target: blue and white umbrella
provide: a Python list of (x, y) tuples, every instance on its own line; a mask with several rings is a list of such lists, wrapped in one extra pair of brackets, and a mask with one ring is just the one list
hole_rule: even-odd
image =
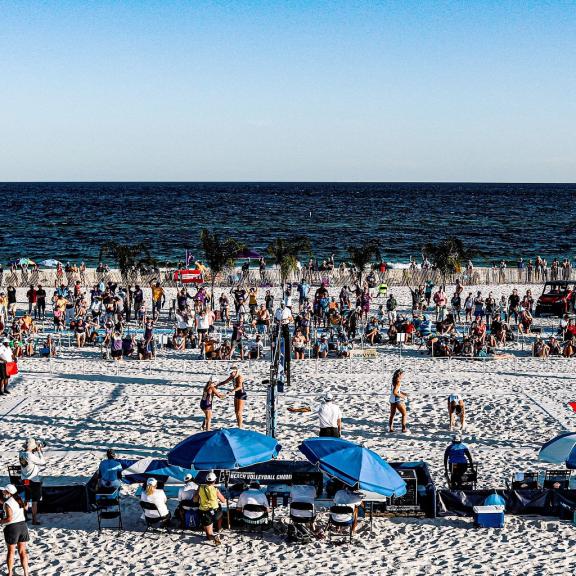
[(59, 265), (61, 265), (61, 262), (57, 260), (53, 259), (46, 259), (39, 262), (40, 265), (49, 268), (55, 268)]
[(177, 466), (169, 464), (167, 460), (154, 459), (150, 457), (134, 461), (120, 460), (123, 467), (122, 476), (123, 481), (129, 484), (138, 483), (142, 483), (152, 476), (160, 482), (165, 483), (178, 483), (183, 481), (185, 476), (190, 473), (190, 470)]
[(557, 436), (543, 445), (539, 452), (539, 460), (550, 463), (557, 464), (562, 464), (566, 463), (567, 467), (572, 468), (576, 468), (576, 432), (566, 432)]

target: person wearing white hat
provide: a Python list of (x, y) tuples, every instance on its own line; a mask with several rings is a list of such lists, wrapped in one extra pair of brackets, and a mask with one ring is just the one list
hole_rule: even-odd
[(200, 520), (205, 532), (207, 540), (212, 541), (218, 546), (221, 542), (219, 536), (214, 534), (213, 527), (216, 523), (216, 531), (221, 530), (222, 520), (222, 511), (220, 503), (226, 502), (226, 499), (215, 485), (216, 479), (215, 473), (211, 471), (207, 474), (205, 483), (200, 485), (194, 498), (199, 504), (200, 516)]
[(317, 410), (320, 431), (319, 432), (319, 436), (324, 437), (340, 437), (342, 428), (342, 414), (338, 405), (333, 402), (333, 394), (330, 392), (326, 392), (323, 397), (323, 401), (319, 406)]
[(13, 574), (15, 559), (15, 553), (17, 548), (24, 575), (29, 576), (28, 557), (26, 544), (29, 540), (29, 534), (25, 519), (25, 504), (17, 493), (17, 489), (13, 484), (9, 484), (0, 489), (4, 501), (3, 508), (4, 514), (0, 522), (4, 527), (4, 538), (8, 547), (7, 562), (8, 576), (12, 576)]
[(189, 503), (194, 500), (198, 486), (194, 483), (192, 474), (187, 474), (184, 478), (184, 486), (179, 489), (178, 496), (178, 500), (179, 504), (174, 515), (179, 519), (182, 530), (186, 527), (186, 508), (180, 504), (183, 502)]
[(141, 501), (151, 503), (156, 506), (157, 510), (144, 510), (145, 517), (154, 518), (159, 518), (163, 519), (163, 524), (167, 525), (170, 519), (170, 513), (167, 506), (167, 497), (164, 491), (160, 488), (158, 488), (158, 483), (156, 479), (152, 477), (149, 477), (146, 482), (143, 490), (141, 494)]
[(184, 486), (179, 489), (178, 496), (178, 501), (181, 502), (185, 500), (193, 500), (195, 494), (198, 487), (193, 481), (193, 477), (192, 474), (187, 474), (184, 478)]
[(28, 438), (25, 443), (22, 451), (19, 452), (19, 461), (21, 468), (21, 477), (26, 489), (26, 498), (27, 502), (31, 502), (32, 518), (32, 523), (35, 525), (41, 524), (38, 520), (37, 507), (42, 498), (42, 489), (41, 468), (46, 467), (46, 461), (43, 454), (43, 447), (34, 438)]

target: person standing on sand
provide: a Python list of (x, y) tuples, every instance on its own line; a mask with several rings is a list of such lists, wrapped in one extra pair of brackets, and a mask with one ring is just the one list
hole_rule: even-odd
[(229, 382), (233, 382), (233, 387), (232, 392), (234, 392), (234, 404), (235, 412), (238, 428), (243, 428), (243, 413), (245, 402), (247, 398), (247, 394), (244, 387), (244, 378), (236, 366), (232, 366), (229, 377), (217, 385), (219, 386), (224, 385)]
[(342, 423), (342, 414), (338, 405), (333, 402), (333, 396), (331, 392), (326, 392), (323, 398), (323, 402), (318, 406), (317, 413), (319, 421), (319, 437), (341, 437)]
[(394, 420), (396, 412), (400, 412), (402, 419), (402, 432), (406, 434), (411, 434), (407, 426), (407, 414), (406, 401), (409, 395), (406, 393), (401, 391), (402, 379), (404, 372), (402, 369), (397, 369), (394, 373), (392, 379), (390, 398), (389, 432), (394, 433)]
[(160, 281), (155, 283), (151, 283), (152, 297), (152, 310), (154, 318), (159, 317), (161, 309), (164, 305), (166, 297), (163, 289), (160, 284)]
[(29, 533), (26, 523), (24, 510), (25, 505), (21, 498), (18, 494), (17, 489), (13, 484), (10, 484), (0, 489), (3, 501), (3, 517), (0, 522), (4, 527), (4, 538), (8, 548), (7, 557), (7, 562), (8, 576), (12, 576), (14, 572), (15, 554), (17, 548), (24, 575), (29, 576), (27, 544), (29, 540)]
[(211, 426), (213, 403), (214, 395), (220, 399), (224, 399), (226, 395), (217, 391), (217, 386), (212, 377), (210, 377), (209, 381), (204, 387), (200, 403), (200, 407), (204, 414), (204, 418), (201, 429), (204, 431), (211, 431)]

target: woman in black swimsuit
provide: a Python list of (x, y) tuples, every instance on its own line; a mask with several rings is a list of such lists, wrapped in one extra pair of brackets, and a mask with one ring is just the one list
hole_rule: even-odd
[(200, 407), (204, 414), (204, 419), (202, 425), (202, 430), (206, 431), (210, 431), (211, 427), (213, 397), (215, 396), (221, 399), (225, 398), (226, 394), (223, 394), (217, 391), (217, 386), (212, 377), (208, 381), (203, 390), (202, 398), (200, 402)]
[(234, 402), (235, 413), (237, 422), (238, 428), (242, 428), (243, 420), (243, 413), (245, 402), (247, 398), (247, 394), (244, 388), (244, 379), (239, 371), (237, 366), (232, 366), (229, 377), (225, 380), (219, 383), (218, 385), (224, 385), (229, 382), (233, 382)]

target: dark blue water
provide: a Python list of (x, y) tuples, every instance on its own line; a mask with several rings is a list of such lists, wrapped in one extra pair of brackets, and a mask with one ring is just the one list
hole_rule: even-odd
[(487, 256), (486, 260), (526, 258), (539, 254), (548, 258), (572, 256), (576, 250), (576, 185), (494, 184), (338, 184), (293, 183), (287, 184), (176, 183), (0, 184), (3, 210), (0, 261), (4, 262), (17, 257), (28, 257), (37, 260), (47, 258), (95, 263), (100, 246), (106, 241), (129, 242), (149, 241), (154, 256), (165, 261), (181, 261), (187, 248), (200, 258), (199, 231), (204, 227), (217, 231), (224, 237), (231, 235), (260, 252), (274, 237), (301, 234), (309, 236), (315, 256), (322, 258), (335, 252), (337, 260), (346, 256), (346, 246), (374, 237), (380, 238), (385, 258), (390, 261), (406, 260), (409, 255), (418, 256), (423, 243), (454, 235)]

